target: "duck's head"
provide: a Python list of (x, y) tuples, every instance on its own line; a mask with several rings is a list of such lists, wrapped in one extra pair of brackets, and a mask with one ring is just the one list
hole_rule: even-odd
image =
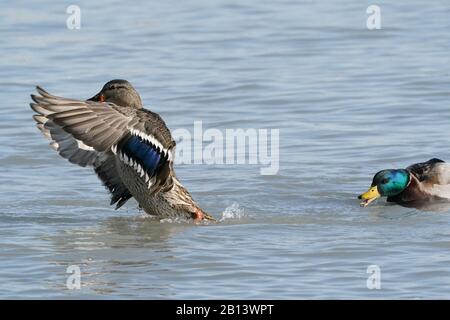
[(108, 82), (104, 85), (100, 92), (88, 100), (89, 101), (111, 102), (119, 106), (125, 106), (139, 109), (143, 107), (141, 99), (138, 93), (134, 88), (128, 81), (119, 79), (115, 79)]
[(383, 196), (390, 197), (395, 196), (399, 194), (406, 189), (409, 183), (410, 179), (410, 175), (408, 171), (403, 169), (393, 169), (389, 170), (383, 170), (375, 174), (371, 186), (368, 191), (360, 195), (358, 198), (362, 200), (361, 202), (361, 206), (365, 207), (375, 200)]

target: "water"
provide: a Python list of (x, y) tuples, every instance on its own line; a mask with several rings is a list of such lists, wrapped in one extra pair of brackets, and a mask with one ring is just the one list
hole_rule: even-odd
[[(450, 160), (450, 53), (450, 4), (446, 1), (396, 3), (380, 2), (383, 30), (368, 31), (366, 25), (368, 1), (190, 1), (189, 5), (175, 1), (134, 3), (77, 1), (82, 11), (81, 30), (66, 29), (66, 4), (15, 2), (0, 3), (0, 82), (1, 88), (0, 139), (0, 298), (172, 298), (378, 298), (450, 298), (450, 207), (424, 211), (385, 205), (382, 201), (362, 210), (355, 196), (367, 188), (374, 173), (380, 169), (405, 166), (434, 157)], [(221, 221), (212, 225), (195, 225), (169, 221), (157, 222), (145, 217), (132, 200), (119, 212), (108, 206), (109, 197), (91, 170), (79, 168), (58, 157), (35, 128), (28, 105), (34, 86), (38, 84), (59, 95), (80, 98), (92, 97), (108, 79), (127, 78), (139, 90), (145, 104), (162, 115), (171, 129), (191, 128), (195, 120), (210, 128), (280, 128), (280, 170), (276, 176), (262, 176), (258, 165), (179, 165), (176, 172), (200, 204)], [(79, 265), (82, 274), (80, 291), (66, 289), (67, 266)], [(366, 284), (370, 264), (381, 268), (381, 290), (369, 290)]]

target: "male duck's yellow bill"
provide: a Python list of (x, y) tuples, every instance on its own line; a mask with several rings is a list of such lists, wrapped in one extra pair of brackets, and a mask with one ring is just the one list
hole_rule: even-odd
[(360, 195), (358, 198), (362, 200), (360, 204), (362, 207), (366, 207), (367, 206), (372, 202), (381, 197), (380, 192), (379, 194), (377, 186), (373, 186), (366, 192)]

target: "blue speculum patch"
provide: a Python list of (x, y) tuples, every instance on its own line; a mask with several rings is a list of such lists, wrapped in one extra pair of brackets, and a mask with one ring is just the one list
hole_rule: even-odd
[(136, 161), (142, 166), (149, 176), (152, 176), (157, 168), (161, 157), (154, 146), (148, 144), (139, 138), (139, 137), (131, 136), (124, 145), (122, 150), (130, 157)]

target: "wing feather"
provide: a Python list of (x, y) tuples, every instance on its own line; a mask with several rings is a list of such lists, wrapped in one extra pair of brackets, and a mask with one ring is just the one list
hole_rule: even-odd
[[(108, 102), (83, 101), (54, 96), (37, 86), (38, 95), (31, 95), (33, 102), (29, 105), (37, 114), (34, 118), (43, 134), (52, 141), (51, 145), (62, 156), (72, 162), (84, 166), (93, 164), (99, 177), (112, 193), (114, 201), (121, 205), (129, 198), (125, 187), (120, 185), (115, 177), (112, 183), (113, 173), (119, 175), (109, 159), (106, 165), (104, 159), (115, 158), (114, 154), (122, 151), (118, 145), (125, 146), (131, 137), (138, 137), (143, 145), (141, 150), (137, 147), (129, 148), (118, 159), (134, 168), (139, 176), (148, 181), (150, 192), (156, 192), (162, 189), (166, 190), (170, 189), (173, 183), (171, 178), (174, 156), (175, 143), (166, 125), (159, 115), (147, 110), (119, 106)], [(143, 157), (142, 152), (148, 152), (152, 150), (153, 154), (147, 158)], [(121, 196), (115, 195), (115, 190), (119, 190)], [(113, 170), (110, 175), (107, 170)]]

